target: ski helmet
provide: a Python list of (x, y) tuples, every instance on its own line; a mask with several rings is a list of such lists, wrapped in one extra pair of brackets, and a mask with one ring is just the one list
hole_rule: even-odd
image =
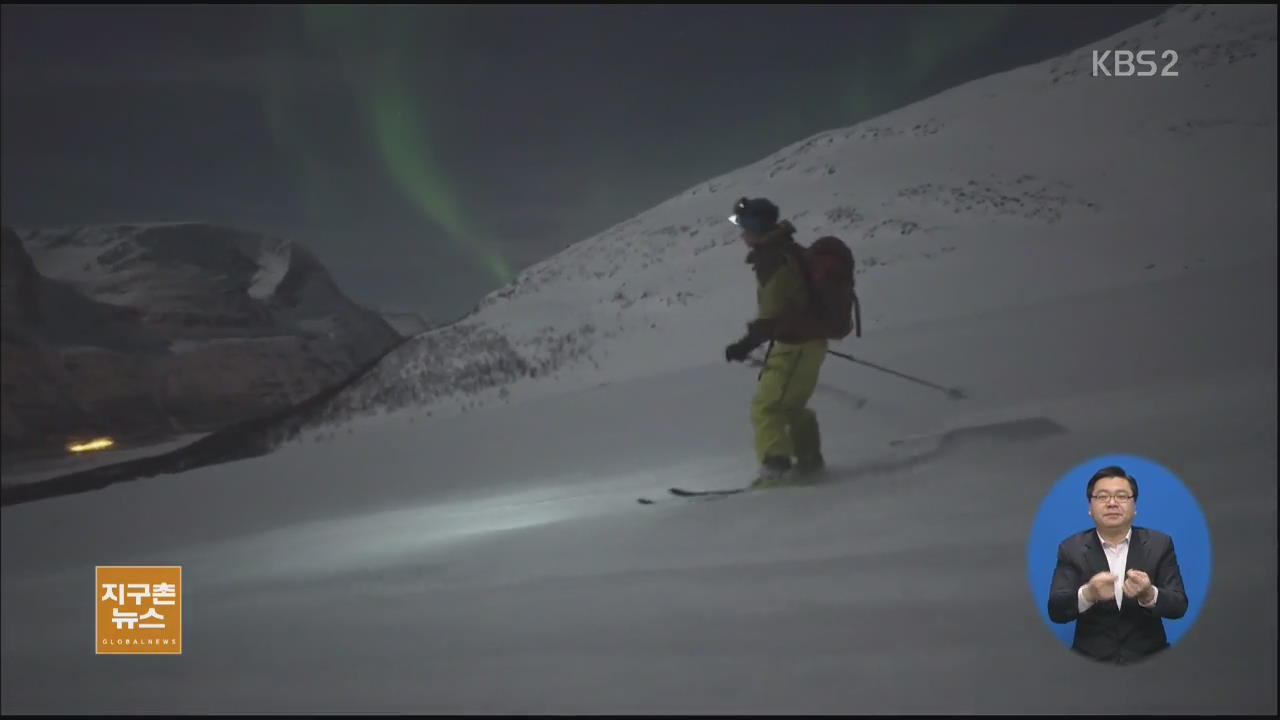
[(773, 228), (777, 224), (779, 217), (779, 208), (769, 200), (764, 198), (751, 199), (743, 197), (734, 205), (733, 214), (728, 219), (735, 224), (754, 233), (762, 234)]

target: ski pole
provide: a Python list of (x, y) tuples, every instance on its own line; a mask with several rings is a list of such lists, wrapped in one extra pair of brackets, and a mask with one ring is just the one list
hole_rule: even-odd
[(846, 354), (828, 349), (828, 353), (848, 360), (855, 363), (864, 365), (944, 392), (953, 399), (962, 399), (966, 397), (963, 391), (957, 388), (946, 388), (930, 382), (863, 360), (854, 357)]

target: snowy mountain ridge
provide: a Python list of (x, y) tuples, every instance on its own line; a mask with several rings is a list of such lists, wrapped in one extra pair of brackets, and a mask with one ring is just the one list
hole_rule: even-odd
[(106, 434), (132, 439), (215, 428), (297, 403), (334, 384), (400, 339), (380, 316), (346, 299), (317, 258), (296, 242), (207, 223), (168, 223), (147, 225), (108, 225), (4, 232), (6, 262), (3, 433), (5, 447), (59, 452), (70, 436)]
[[(339, 398), (325, 415), (328, 421), (418, 405), (440, 413), (714, 362), (754, 313), (754, 289), (734, 227), (725, 220), (738, 196), (767, 196), (777, 202), (804, 244), (825, 233), (843, 237), (855, 250), (865, 338), (835, 344), (846, 351), (874, 347), (876, 337), (919, 323), (937, 323), (996, 307), (1033, 303), (1179, 275), (1194, 269), (1251, 262), (1275, 256), (1275, 240), (1260, 238), (1252, 222), (1275, 228), (1275, 215), (1258, 219), (1257, 207), (1273, 207), (1274, 154), (1254, 150), (1275, 145), (1276, 109), (1270, 97), (1276, 57), (1275, 8), (1179, 6), (1146, 23), (1053, 59), (971, 82), (855, 126), (817, 133), (757, 162), (699, 185), (523, 271), (512, 284), (491, 294), (463, 321), (414, 339), (387, 357), (370, 376)], [(1103, 78), (1089, 75), (1094, 49), (1171, 48), (1179, 52), (1178, 78)]]

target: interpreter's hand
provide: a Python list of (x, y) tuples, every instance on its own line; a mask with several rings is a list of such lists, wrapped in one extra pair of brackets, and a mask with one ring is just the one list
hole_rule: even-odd
[(1152, 594), (1152, 584), (1148, 575), (1143, 571), (1134, 569), (1130, 569), (1127, 573), (1122, 588), (1125, 596), (1131, 599), (1136, 599), (1142, 602), (1149, 602)]
[(1088, 582), (1084, 590), (1085, 600), (1091, 603), (1115, 599), (1115, 582), (1118, 576), (1108, 571), (1103, 571), (1093, 576)]

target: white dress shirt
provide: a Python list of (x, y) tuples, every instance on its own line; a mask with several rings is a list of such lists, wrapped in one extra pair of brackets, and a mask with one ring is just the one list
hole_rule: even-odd
[[(1116, 576), (1115, 587), (1115, 600), (1118, 610), (1121, 606), (1123, 595), (1123, 583), (1132, 532), (1130, 528), (1123, 540), (1114, 545), (1105, 541), (1100, 534), (1098, 536), (1108, 561), (1110, 572)], [(1083, 613), (1094, 605), (1085, 599), (1084, 591), (1087, 583), (1078, 589), (1078, 613)], [(1158, 588), (1152, 585), (1153, 595), (1150, 604), (1139, 602), (1140, 606), (1148, 608), (1154, 606), (1158, 597)]]

